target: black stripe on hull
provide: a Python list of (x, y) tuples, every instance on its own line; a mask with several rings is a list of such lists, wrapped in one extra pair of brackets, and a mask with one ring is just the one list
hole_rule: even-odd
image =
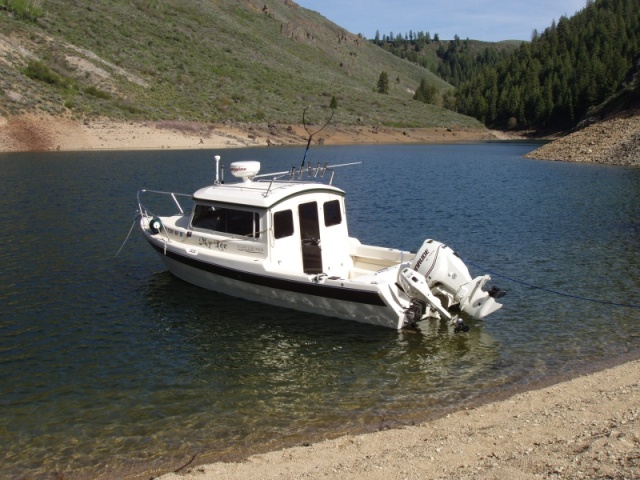
[(192, 257), (187, 257), (167, 250), (149, 241), (153, 248), (163, 255), (188, 266), (214, 274), (246, 283), (263, 286), (285, 291), (350, 302), (384, 307), (387, 305), (377, 293), (320, 284), (313, 284), (293, 281), (270, 276), (261, 275), (200, 261)]

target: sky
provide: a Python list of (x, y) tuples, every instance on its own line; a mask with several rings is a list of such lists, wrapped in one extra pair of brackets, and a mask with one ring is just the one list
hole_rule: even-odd
[(379, 31), (381, 36), (422, 32), (429, 32), (432, 38), (437, 32), (441, 40), (451, 40), (456, 34), (462, 39), (480, 40), (492, 42), (504, 40), (531, 40), (534, 29), (541, 33), (562, 15), (570, 17), (586, 6), (586, 0), (425, 0), (294, 0), (302, 7), (316, 11), (334, 23), (355, 34), (359, 33), (370, 39)]

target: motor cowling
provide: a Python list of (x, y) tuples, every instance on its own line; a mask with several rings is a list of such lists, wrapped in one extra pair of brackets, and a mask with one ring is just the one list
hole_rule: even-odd
[(467, 268), (463, 261), (457, 256), (453, 250), (444, 244), (427, 238), (423, 243), (413, 260), (410, 266), (411, 268), (424, 276), (430, 288), (433, 288), (437, 283), (442, 283), (446, 284), (448, 288), (454, 292), (458, 290), (461, 286), (471, 281), (471, 277)]
[[(424, 279), (432, 294), (440, 300), (444, 307), (449, 308), (457, 304), (459, 309), (476, 319), (480, 319), (499, 309), (502, 305), (496, 302), (494, 297), (500, 298), (499, 296), (490, 294), (482, 289), (491, 276), (485, 275), (472, 278), (467, 267), (460, 257), (450, 248), (442, 243), (427, 238), (423, 243), (410, 265), (410, 268), (420, 274)], [(405, 290), (408, 295), (412, 296), (409, 292)]]

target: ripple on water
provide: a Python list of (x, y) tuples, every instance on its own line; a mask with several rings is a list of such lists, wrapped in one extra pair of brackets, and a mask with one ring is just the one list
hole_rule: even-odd
[[(140, 187), (191, 192), (213, 173), (212, 152), (97, 152), (4, 155), (1, 175), (4, 245), (0, 253), (0, 406), (0, 477), (48, 478), (60, 471), (69, 479), (167, 469), (186, 463), (197, 452), (203, 459), (230, 458), (250, 451), (421, 419), (577, 370), (638, 349), (638, 310), (584, 301), (581, 297), (638, 305), (640, 301), (640, 171), (631, 168), (530, 161), (520, 157), (534, 145), (482, 144), (472, 145), (325, 147), (311, 150), (312, 162), (366, 160), (362, 166), (338, 171), (335, 184), (346, 189), (350, 232), (362, 242), (414, 250), (428, 237), (452, 246), (471, 266), (473, 275), (491, 271), (494, 283), (508, 290), (503, 309), (484, 321), (470, 321), (471, 331), (461, 336), (440, 322), (422, 322), (417, 331), (392, 331), (245, 302), (192, 287), (172, 277), (136, 232), (114, 260), (136, 212), (135, 193)], [(225, 150), (223, 161), (262, 157), (263, 171), (286, 170), (301, 160), (298, 148)], [(573, 297), (559, 296), (546, 290), (569, 292)]]

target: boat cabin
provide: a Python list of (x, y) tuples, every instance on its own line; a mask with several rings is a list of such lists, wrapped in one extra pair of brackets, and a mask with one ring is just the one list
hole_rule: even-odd
[(230, 167), (243, 181), (229, 184), (219, 182), (196, 191), (193, 196), (195, 204), (188, 228), (195, 236), (202, 234), (217, 241), (216, 247), (229, 253), (261, 259), (266, 270), (319, 274), (347, 278), (353, 262), (350, 256), (350, 247), (345, 208), (344, 191), (330, 185), (305, 181), (266, 179), (255, 179), (258, 167), (238, 173), (239, 168), (256, 162), (236, 162)]

